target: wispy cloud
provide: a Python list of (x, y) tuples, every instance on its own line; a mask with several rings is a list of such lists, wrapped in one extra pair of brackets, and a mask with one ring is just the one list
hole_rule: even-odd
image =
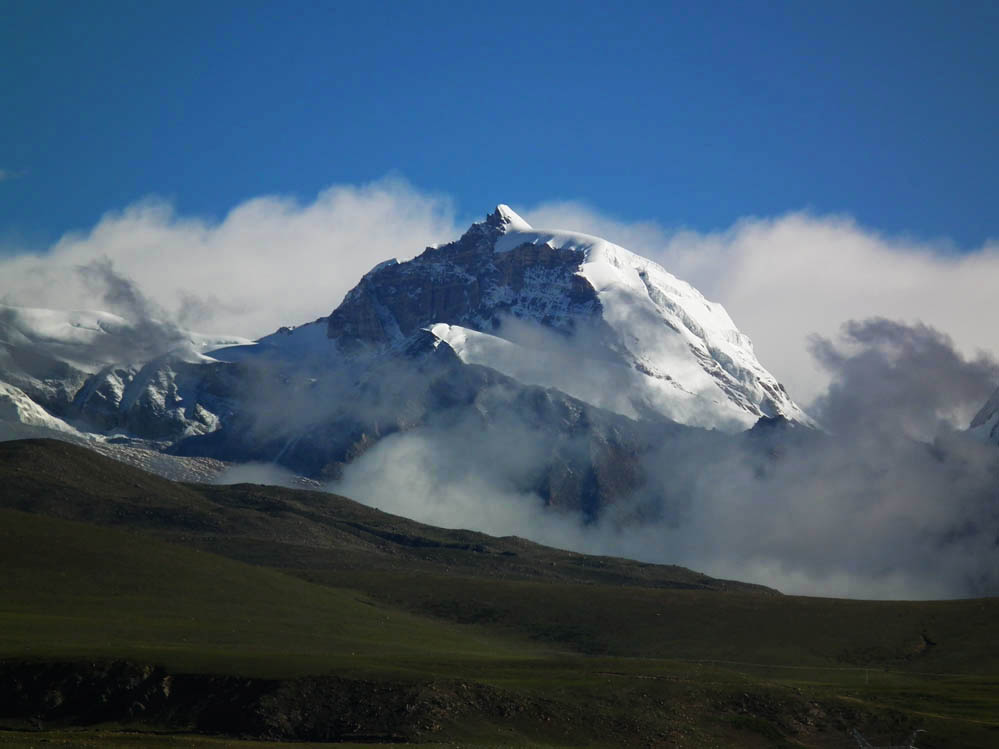
[(0, 169), (0, 182), (8, 181), (20, 178), (25, 175), (23, 171), (17, 171), (6, 169)]
[(66, 235), (43, 254), (20, 253), (0, 260), (0, 301), (14, 305), (65, 308), (100, 308), (107, 302), (103, 289), (96, 291), (78, 269), (95, 263), (108, 264), (143, 291), (145, 298), (183, 326), (199, 331), (261, 337), (284, 325), (304, 323), (330, 313), (361, 275), (382, 259), (417, 255), (426, 245), (450, 239), (458, 232), (449, 199), (418, 191), (402, 180), (389, 179), (362, 186), (333, 186), (306, 204), (281, 196), (261, 196), (238, 205), (219, 223), (178, 215), (169, 203), (153, 198), (105, 215), (90, 231)]
[[(451, 199), (415, 188), (403, 180), (387, 179), (364, 185), (337, 185), (304, 203), (280, 196), (261, 196), (238, 205), (219, 223), (178, 215), (168, 203), (153, 198), (105, 216), (88, 232), (66, 235), (43, 254), (13, 254), (0, 261), (0, 302), (33, 306), (94, 307), (104, 303), (82, 281), (76, 268), (107, 258), (118, 273), (133, 280), (149, 299), (181, 324), (201, 331), (258, 337), (285, 325), (301, 323), (329, 313), (366, 270), (383, 259), (416, 255), (427, 245), (456, 238), (464, 227), (456, 225)], [(772, 219), (747, 218), (725, 231), (703, 233), (666, 227), (654, 222), (621, 222), (583, 204), (561, 202), (526, 208), (523, 213), (536, 227), (573, 229), (598, 234), (655, 260), (726, 307), (739, 328), (753, 339), (760, 361), (786, 385), (793, 398), (806, 406), (826, 389), (831, 376), (809, 353), (810, 336), (834, 337), (845, 320), (877, 317), (932, 325), (950, 335), (958, 351), (970, 357), (982, 348), (997, 353), (992, 321), (999, 317), (999, 300), (988, 281), (999, 277), (999, 242), (959, 254), (946, 244), (880, 235), (844, 217), (795, 213)]]

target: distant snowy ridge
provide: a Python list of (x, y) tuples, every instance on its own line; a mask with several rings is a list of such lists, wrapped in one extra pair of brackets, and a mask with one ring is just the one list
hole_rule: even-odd
[(199, 365), (218, 363), (202, 352), (253, 342), (239, 337), (200, 334), (154, 320), (130, 321), (109, 312), (86, 310), (56, 310), (0, 305), (0, 420), (78, 436), (84, 434), (71, 424), (96, 432), (139, 432), (158, 440), (208, 432), (218, 427), (218, 417), (198, 401), (201, 388)]
[[(16, 387), (0, 381), (0, 422), (8, 422), (50, 430), (54, 432), (81, 438), (80, 432), (62, 420), (49, 414), (46, 410), (37, 404), (22, 391)], [(0, 437), (4, 433), (0, 429)]]

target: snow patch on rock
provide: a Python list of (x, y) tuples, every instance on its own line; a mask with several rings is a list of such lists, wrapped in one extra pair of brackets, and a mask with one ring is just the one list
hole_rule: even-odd
[(82, 437), (81, 433), (64, 421), (50, 414), (37, 404), (21, 390), (14, 386), (0, 381), (0, 422), (9, 422), (47, 429), (73, 436)]
[(999, 389), (997, 389), (983, 407), (973, 419), (968, 430), (971, 435), (984, 442), (999, 445)]

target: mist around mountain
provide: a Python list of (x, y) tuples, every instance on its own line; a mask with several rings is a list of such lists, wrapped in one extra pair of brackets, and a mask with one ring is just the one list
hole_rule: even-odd
[(889, 598), (956, 597), (999, 593), (999, 567), (996, 450), (965, 432), (986, 399), (998, 380), (995, 360), (961, 356), (946, 336), (928, 326), (877, 319), (848, 322), (840, 340), (813, 339), (812, 354), (833, 377), (828, 391), (803, 410), (765, 368), (723, 308), (655, 264), (600, 238), (563, 231), (535, 230), (504, 205), (453, 242), (432, 247), (408, 262), (385, 261), (367, 273), (330, 316), (251, 340), (195, 335), (173, 323), (107, 262), (80, 270), (103, 305), (125, 315), (2, 308), (2, 403), (9, 435), (24, 436), (26, 429), (52, 430), (120, 452), (137, 449), (232, 466), (221, 480), (251, 469), (256, 480), (286, 481), (300, 475), (377, 507), (433, 524), (524, 536), (560, 547), (688, 566), (796, 592)]

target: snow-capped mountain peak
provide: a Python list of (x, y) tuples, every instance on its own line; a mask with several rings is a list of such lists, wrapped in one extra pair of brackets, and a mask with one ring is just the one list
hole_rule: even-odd
[(501, 226), (501, 230), (505, 233), (516, 231), (524, 232), (533, 230), (530, 224), (521, 217), (507, 205), (503, 204), (498, 204), (493, 215), (497, 216)]
[(506, 205), (500, 205), (482, 222), (473, 224), (458, 241), (429, 249), (409, 262), (376, 265), (329, 317), (328, 334), (344, 352), (396, 344), (418, 330), (429, 330), (453, 347), (466, 362), (488, 366), (527, 383), (555, 387), (583, 400), (634, 418), (653, 414), (688, 424), (735, 430), (750, 427), (758, 418), (783, 416), (802, 423), (812, 423), (769, 372), (757, 361), (749, 338), (739, 331), (722, 306), (705, 299), (698, 291), (654, 262), (601, 238), (575, 232), (534, 229)]

